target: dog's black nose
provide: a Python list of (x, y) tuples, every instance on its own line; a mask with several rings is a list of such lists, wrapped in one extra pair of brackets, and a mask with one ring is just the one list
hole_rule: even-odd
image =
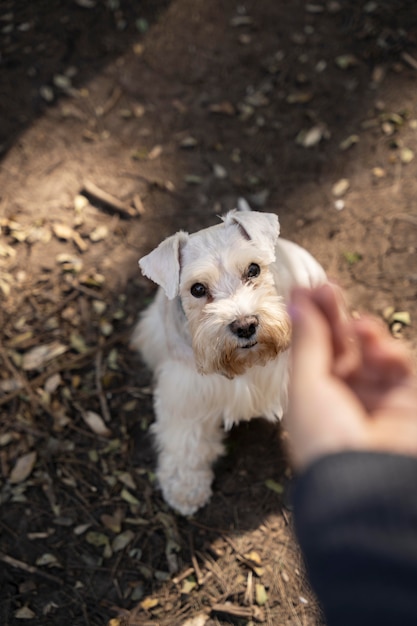
[(229, 327), (233, 334), (240, 338), (248, 339), (252, 337), (256, 332), (259, 322), (257, 316), (252, 315), (238, 318), (231, 323)]

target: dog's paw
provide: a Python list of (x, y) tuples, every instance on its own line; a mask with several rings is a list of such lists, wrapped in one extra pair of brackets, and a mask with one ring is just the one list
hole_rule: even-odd
[(171, 507), (183, 515), (191, 515), (208, 502), (212, 493), (211, 486), (213, 478), (213, 472), (210, 470), (190, 470), (187, 472), (173, 472), (169, 477), (163, 476), (158, 472), (158, 476), (164, 499)]

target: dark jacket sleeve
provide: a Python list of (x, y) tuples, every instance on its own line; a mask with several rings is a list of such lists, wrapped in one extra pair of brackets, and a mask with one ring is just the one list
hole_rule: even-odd
[(360, 452), (345, 452), (327, 456), (313, 463), (297, 480), (294, 491), (294, 517), (296, 533), (303, 553), (310, 581), (322, 606), (328, 626), (400, 626), (417, 625), (417, 459), (393, 454)]

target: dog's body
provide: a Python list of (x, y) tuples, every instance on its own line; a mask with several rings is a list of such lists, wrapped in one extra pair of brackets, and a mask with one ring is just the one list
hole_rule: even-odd
[(158, 449), (158, 478), (166, 501), (182, 514), (190, 514), (206, 503), (211, 494), (212, 464), (223, 453), (222, 432), (240, 421), (262, 416), (273, 421), (281, 418), (286, 407), (288, 383), (288, 351), (292, 327), (285, 307), (293, 286), (314, 286), (327, 280), (324, 271), (308, 252), (294, 243), (279, 238), (279, 225), (277, 215), (245, 211), (232, 211), (224, 217), (223, 223), (190, 235), (180, 232), (167, 239), (140, 261), (142, 272), (160, 286), (155, 300), (144, 313), (135, 330), (132, 342), (154, 373), (156, 385), (154, 399), (156, 419), (153, 429)]

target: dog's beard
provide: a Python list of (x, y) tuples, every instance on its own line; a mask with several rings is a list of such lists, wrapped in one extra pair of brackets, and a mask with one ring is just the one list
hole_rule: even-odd
[(229, 326), (238, 315), (233, 315), (233, 304), (228, 306), (222, 301), (208, 304), (199, 319), (194, 322), (189, 319), (194, 354), (198, 371), (202, 374), (220, 373), (230, 379), (242, 374), (250, 368), (257, 365), (263, 366), (269, 361), (274, 359), (289, 347), (291, 339), (291, 324), (289, 316), (279, 296), (274, 295), (262, 300), (261, 304), (257, 305), (255, 313), (259, 321), (256, 334), (249, 339), (240, 339), (230, 331)]

